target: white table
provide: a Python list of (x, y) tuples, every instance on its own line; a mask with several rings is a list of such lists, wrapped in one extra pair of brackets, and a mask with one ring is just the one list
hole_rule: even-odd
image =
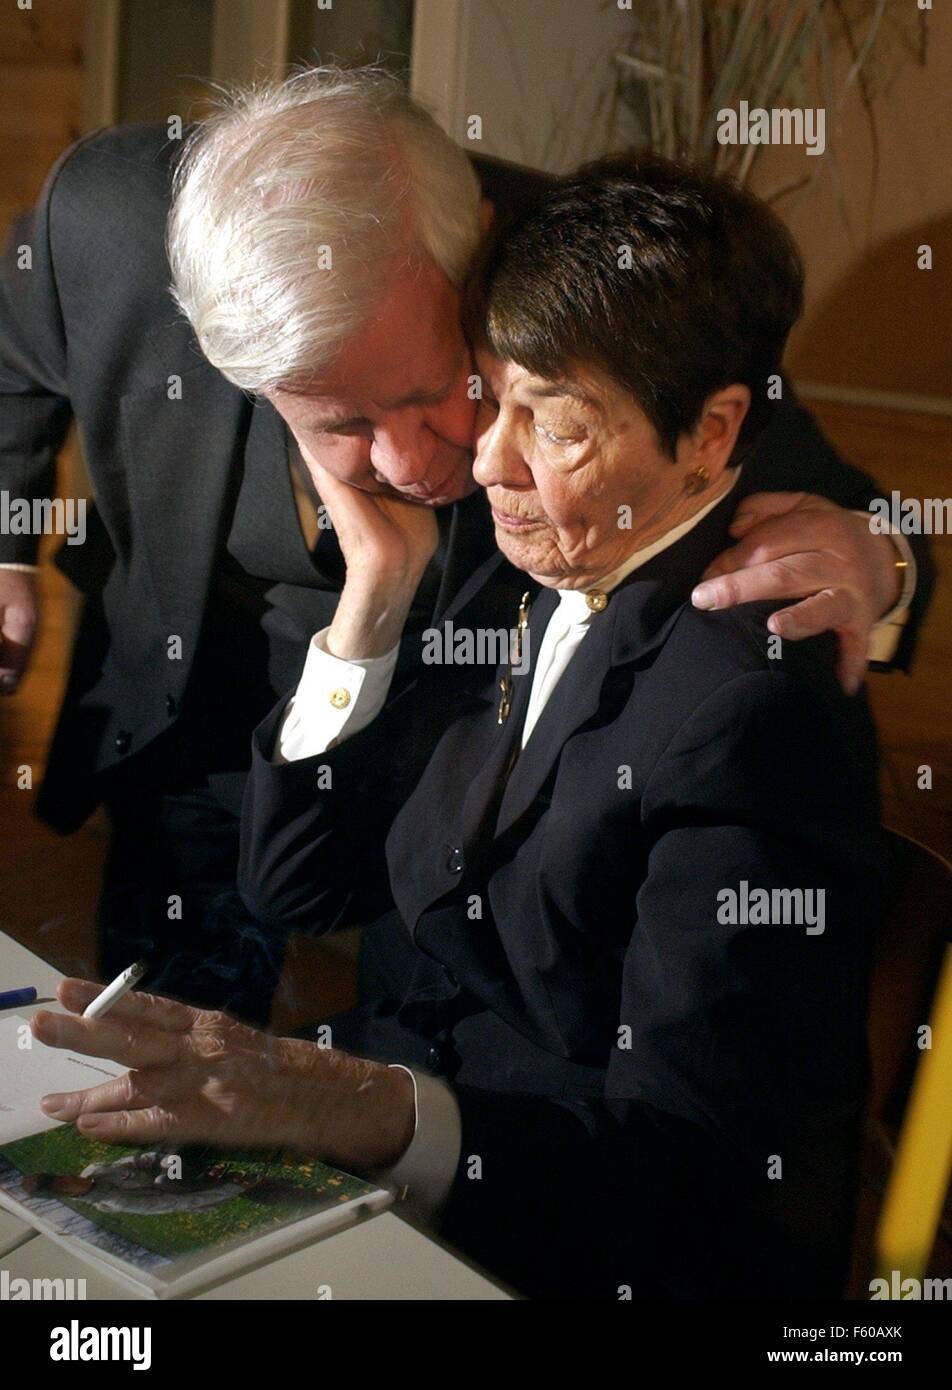
[[(324, 1298), (335, 1300), (506, 1300), (511, 1296), (440, 1244), (390, 1211), (245, 1273), (197, 1296), (203, 1300), (304, 1300)], [(20, 1220), (0, 1210), (0, 1266), (12, 1277), (85, 1279), (87, 1299), (134, 1300), (141, 1296), (111, 1275), (77, 1258), (49, 1238), (35, 1233)], [(0, 989), (36, 986), (40, 997), (36, 1005), (12, 1010), (27, 1018), (53, 996), (61, 975), (22, 946), (0, 932)]]
[[(32, 1229), (16, 1217), (4, 1210), (0, 1209), (0, 1260), (8, 1253), (34, 1237)], [(3, 1260), (3, 1267), (8, 1267), (7, 1262)]]

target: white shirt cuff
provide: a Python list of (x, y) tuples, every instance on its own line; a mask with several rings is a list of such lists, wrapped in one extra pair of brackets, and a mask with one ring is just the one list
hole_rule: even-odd
[(880, 624), (894, 623), (898, 618), (904, 618), (913, 598), (917, 582), (917, 569), (914, 553), (905, 536), (895, 528), (891, 527), (890, 538), (899, 550), (902, 558), (906, 563), (903, 584), (899, 599), (894, 607), (879, 620)]
[(0, 569), (24, 572), (39, 573), (39, 565), (24, 562), (0, 562)]
[[(901, 594), (895, 606), (880, 618), (870, 634), (868, 653), (868, 660), (883, 663), (891, 661), (898, 645), (902, 630), (908, 618), (908, 613), (917, 585), (917, 568), (914, 554), (905, 536), (891, 523), (888, 534), (906, 563)], [(869, 517), (869, 513), (859, 512), (856, 514)]]
[(436, 1224), (452, 1188), (460, 1156), (462, 1131), (459, 1107), (452, 1089), (446, 1082), (398, 1064), (392, 1064), (410, 1075), (414, 1088), (415, 1124), (414, 1136), (405, 1152), (392, 1168), (374, 1173), (375, 1180), (385, 1182), (403, 1195), (412, 1213), (431, 1226)]
[(326, 628), (312, 637), (299, 684), (287, 705), (271, 761), (276, 764), (288, 763), (319, 754), (361, 731), (378, 715), (385, 704), (399, 652), (399, 645), (382, 657), (349, 662), (326, 651)]

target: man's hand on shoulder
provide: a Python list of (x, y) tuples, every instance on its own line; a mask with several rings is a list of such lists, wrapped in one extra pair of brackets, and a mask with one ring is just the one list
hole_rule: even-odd
[(718, 609), (753, 601), (798, 599), (769, 617), (768, 630), (785, 639), (798, 640), (833, 630), (839, 645), (838, 677), (847, 694), (855, 694), (862, 684), (868, 659), (870, 637), (876, 624), (898, 603), (902, 590), (902, 570), (897, 566), (898, 552), (889, 536), (873, 534), (867, 516), (847, 510), (821, 497), (804, 493), (757, 493), (743, 499), (729, 529), (738, 542), (712, 561), (691, 598), (697, 608)]

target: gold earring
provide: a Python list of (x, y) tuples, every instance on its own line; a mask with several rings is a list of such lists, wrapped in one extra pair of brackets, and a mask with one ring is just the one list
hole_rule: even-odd
[(704, 465), (699, 465), (685, 478), (684, 490), (691, 495), (695, 495), (705, 490), (710, 478), (708, 470)]

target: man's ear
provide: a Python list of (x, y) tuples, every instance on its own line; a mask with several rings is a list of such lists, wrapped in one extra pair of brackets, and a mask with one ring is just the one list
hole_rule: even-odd
[(745, 385), (736, 382), (714, 393), (705, 401), (700, 421), (693, 432), (692, 442), (695, 465), (704, 464), (712, 479), (717, 478), (727, 465), (733, 452), (741, 426), (750, 406), (750, 389)]
[(495, 206), (490, 200), (483, 198), (480, 203), (479, 212), (479, 220), (481, 237), (485, 237), (489, 230), (493, 221), (495, 213)]

